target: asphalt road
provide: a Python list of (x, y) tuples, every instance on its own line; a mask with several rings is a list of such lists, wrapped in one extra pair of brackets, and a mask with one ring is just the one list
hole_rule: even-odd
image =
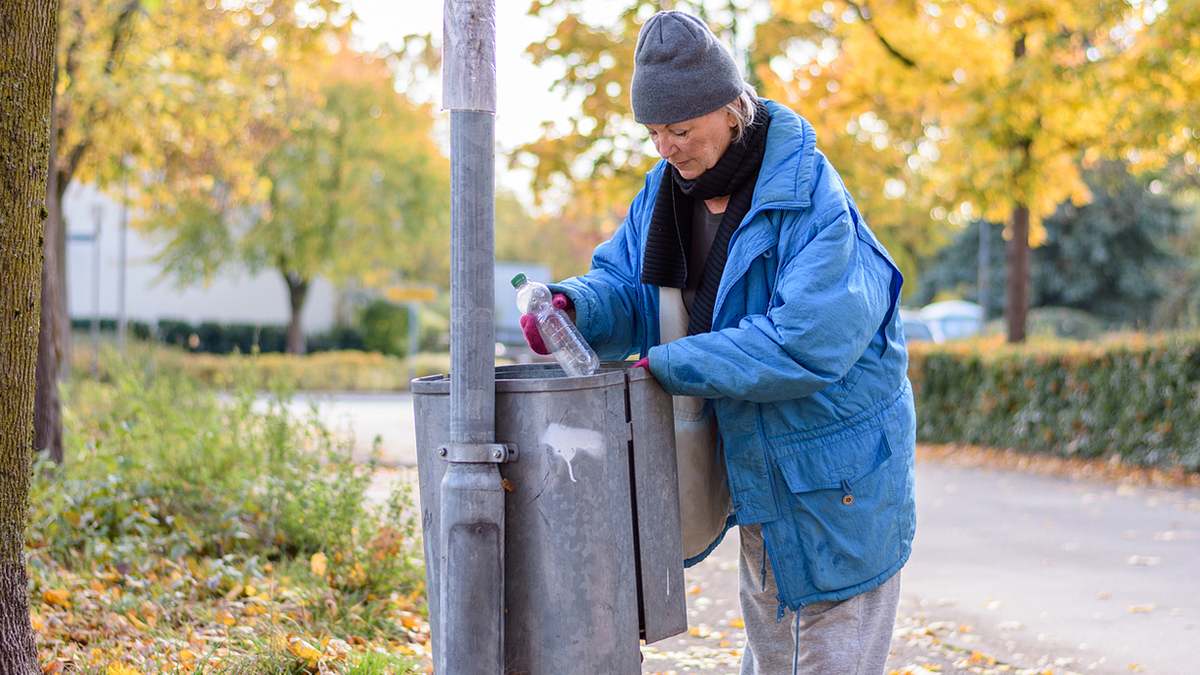
[[(1056, 478), (1008, 471), (923, 462), (918, 465), (918, 527), (913, 556), (903, 572), (903, 601), (889, 669), (931, 663), (948, 672), (965, 672), (964, 657), (974, 651), (1015, 667), (1065, 672), (1190, 674), (1200, 672), (1200, 491), (1158, 489)], [(690, 633), (647, 647), (646, 671), (733, 673), (744, 641), (737, 612), (737, 538), (731, 535), (706, 562), (688, 572)], [(407, 395), (315, 394), (297, 398), (297, 410), (316, 404), (319, 416), (337, 432), (354, 432), (359, 453), (365, 456), (378, 435), (385, 465), (404, 467), (414, 465), (411, 398)], [(929, 642), (961, 648), (957, 655), (936, 659)], [(386, 490), (386, 477), (377, 490)]]
[(1070, 669), (1100, 672), (1200, 673), (1200, 491), (1155, 489), (1106, 483), (1075, 481), (1007, 471), (952, 467), (927, 461), (918, 467), (918, 532), (913, 555), (904, 575), (904, 595), (974, 625), (978, 632), (989, 636), (1018, 663), (1039, 661), (1042, 656), (1073, 659)]

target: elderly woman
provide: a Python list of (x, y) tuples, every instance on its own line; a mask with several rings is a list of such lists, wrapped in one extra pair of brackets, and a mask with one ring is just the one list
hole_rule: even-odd
[[(902, 275), (862, 217), (836, 170), (818, 149), (812, 125), (787, 107), (759, 98), (742, 79), (730, 55), (701, 20), (679, 11), (652, 15), (639, 34), (631, 95), (635, 119), (646, 127), (662, 159), (650, 172), (619, 230), (596, 249), (589, 273), (552, 285), (556, 304), (567, 309), (602, 359), (623, 359), (634, 353), (675, 400), (686, 564), (702, 561), (734, 524), (740, 533), (740, 600), (748, 639), (742, 673), (881, 673), (885, 666), (899, 595), (899, 571), (909, 557), (915, 526), (913, 483), (915, 417), (898, 306)], [(521, 318), (531, 348), (546, 352), (532, 321)], [(781, 621), (789, 609), (795, 620)]]

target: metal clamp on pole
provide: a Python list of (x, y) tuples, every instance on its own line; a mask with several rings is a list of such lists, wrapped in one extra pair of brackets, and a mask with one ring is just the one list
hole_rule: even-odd
[(439, 456), (452, 463), (504, 463), (516, 461), (518, 457), (518, 452), (516, 444), (504, 444), (500, 443), (486, 444), (474, 444), (452, 443), (438, 447), (437, 451)]

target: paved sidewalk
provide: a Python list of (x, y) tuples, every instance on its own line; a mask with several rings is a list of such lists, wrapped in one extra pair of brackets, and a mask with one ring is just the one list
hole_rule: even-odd
[[(931, 461), (918, 462), (918, 532), (912, 559), (902, 573), (902, 601), (888, 669), (903, 672), (950, 672), (1157, 673), (1186, 675), (1200, 670), (1200, 490), (1167, 489), (1039, 476), (1008, 470), (953, 466)], [(647, 671), (703, 673), (735, 673), (744, 638), (737, 605), (737, 537), (729, 537), (707, 561), (688, 572), (690, 634), (646, 647)]]
[[(1186, 674), (1200, 672), (1200, 489), (1139, 487), (1124, 483), (1058, 478), (987, 467), (956, 466), (936, 461), (920, 461), (917, 468), (918, 528), (913, 557), (902, 574), (902, 601), (888, 670), (903, 672), (1149, 673)], [(705, 563), (687, 572), (690, 633), (645, 647), (645, 672), (736, 673), (744, 640), (737, 603), (737, 539), (735, 530)], [(385, 466), (370, 489), (372, 499), (383, 500), (397, 480), (415, 480), (411, 403), (407, 396), (318, 395), (323, 417), (342, 430), (355, 430), (360, 453), (370, 446), (370, 436), (381, 435)]]

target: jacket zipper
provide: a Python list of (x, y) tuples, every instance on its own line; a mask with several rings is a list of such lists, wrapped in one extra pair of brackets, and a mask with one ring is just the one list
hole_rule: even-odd
[[(718, 316), (729, 291), (745, 274), (754, 260), (771, 246), (771, 242), (767, 240), (764, 245), (754, 250), (752, 254), (745, 256), (739, 261), (740, 267), (734, 275), (729, 276), (729, 282), (721, 287), (714, 305), (713, 316), (715, 320)], [(750, 211), (734, 233), (735, 237), (741, 231), (743, 226), (764, 211), (768, 209), (781, 209), (790, 208), (794, 210), (800, 207), (801, 202), (771, 202), (773, 203), (762, 204)], [(736, 242), (736, 238), (731, 240), (729, 245), (731, 249)], [(778, 264), (784, 264), (781, 259)]]

